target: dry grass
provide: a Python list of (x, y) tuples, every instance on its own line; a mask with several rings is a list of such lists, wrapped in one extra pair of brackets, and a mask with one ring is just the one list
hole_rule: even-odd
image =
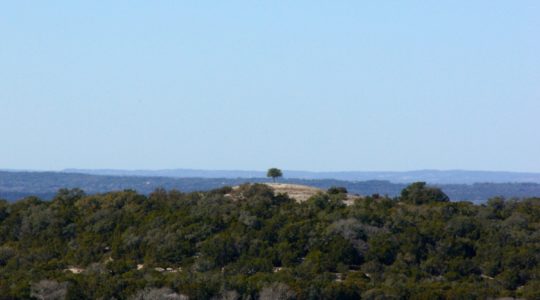
[[(303, 185), (283, 183), (264, 183), (268, 186), (273, 190), (275, 194), (288, 194), (289, 197), (299, 202), (303, 202), (307, 200), (311, 197), (319, 193), (325, 193), (325, 191), (319, 188)], [(348, 194), (347, 199), (343, 202), (347, 205), (352, 205), (356, 199), (360, 199), (360, 196)], [(234, 187), (235, 190), (239, 187)]]
[(318, 193), (323, 193), (324, 191), (318, 188), (302, 185), (291, 184), (279, 183), (267, 183), (267, 185), (272, 188), (276, 194), (280, 193), (287, 194), (292, 198), (300, 202), (306, 201), (312, 196)]

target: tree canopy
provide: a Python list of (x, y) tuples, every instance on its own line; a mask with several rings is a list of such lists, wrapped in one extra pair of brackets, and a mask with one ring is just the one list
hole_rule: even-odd
[(269, 168), (267, 172), (267, 177), (271, 177), (275, 183), (276, 178), (282, 177), (283, 175), (282, 171), (280, 169), (276, 168)]
[(425, 182), (415, 182), (402, 190), (400, 200), (406, 202), (417, 204), (424, 204), (432, 202), (448, 202), (449, 198), (440, 188), (427, 186)]
[(129, 190), (87, 196), (82, 190), (61, 190), (51, 202), (32, 197), (12, 203), (0, 201), (0, 299), (52, 298), (81, 299), (207, 299), (436, 299), (482, 299), (504, 297), (540, 298), (540, 199), (532, 198), (519, 201), (496, 198), (483, 205), (475, 205), (469, 202), (449, 202), (436, 190), (421, 184), (412, 184), (397, 198), (365, 196), (349, 203), (344, 193), (320, 193), (303, 202), (298, 202), (282, 194), (275, 194), (267, 185), (247, 184), (234, 189), (227, 187), (207, 192), (184, 193), (176, 190), (157, 189), (148, 196)]

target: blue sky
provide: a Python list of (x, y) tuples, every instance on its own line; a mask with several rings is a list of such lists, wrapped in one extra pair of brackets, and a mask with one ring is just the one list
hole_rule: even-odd
[(157, 169), (168, 168), (237, 169), (265, 169), (271, 166), (292, 169), (329, 171), (352, 170), (471, 169), (523, 171), (540, 171), (540, 1), (371, 1), (143, 1), (9, 1), (0, 5), (0, 168), (54, 170), (73, 167), (84, 168)]

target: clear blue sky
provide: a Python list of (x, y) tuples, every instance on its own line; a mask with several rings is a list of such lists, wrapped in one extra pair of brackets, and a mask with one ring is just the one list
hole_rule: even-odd
[(274, 165), (285, 169), (340, 170), (479, 169), (486, 170), (540, 171), (540, 0), (528, 1), (362, 1), (5, 1), (0, 10), (0, 168), (30, 169), (97, 168), (150, 169), (168, 168), (263, 169)]

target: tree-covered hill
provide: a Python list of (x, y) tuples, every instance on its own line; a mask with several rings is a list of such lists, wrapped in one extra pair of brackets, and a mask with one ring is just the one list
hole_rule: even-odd
[(540, 198), (512, 201), (495, 198), (483, 206), (467, 202), (450, 202), (440, 189), (417, 183), (407, 187), (394, 199), (375, 195), (356, 200), (352, 205), (345, 205), (343, 189), (334, 188), (300, 203), (282, 194), (275, 195), (265, 184), (246, 184), (237, 189), (225, 187), (207, 192), (185, 193), (173, 190), (156, 189), (147, 196), (130, 190), (90, 195), (76, 189), (62, 189), (50, 202), (31, 197), (12, 203), (0, 200), (0, 299), (7, 299), (184, 299), (483, 299), (506, 296), (540, 299)]

